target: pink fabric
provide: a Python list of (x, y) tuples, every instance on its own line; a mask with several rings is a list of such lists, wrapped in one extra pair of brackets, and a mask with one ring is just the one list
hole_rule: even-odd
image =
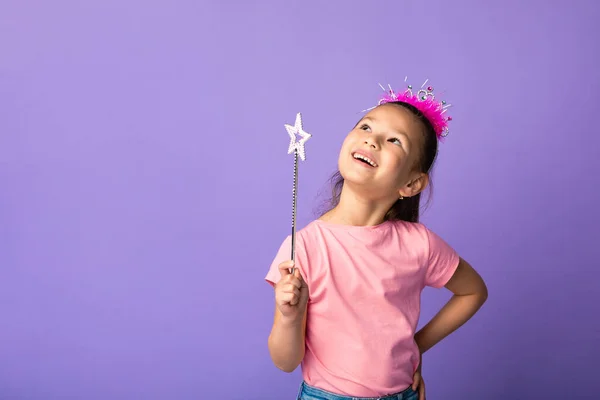
[[(419, 353), (413, 337), (417, 326), (420, 310), (420, 293), (425, 286), (443, 287), (451, 277), (459, 262), (459, 256), (447, 243), (420, 223), (388, 222), (372, 227), (344, 226), (316, 220), (297, 232), (296, 264), (300, 269), (309, 288), (309, 296), (306, 337), (306, 352), (301, 366), (303, 377), (309, 385), (342, 395), (360, 397), (376, 397), (402, 391), (412, 384), (412, 377), (419, 363)], [(266, 276), (266, 280), (273, 285), (280, 279), (279, 264), (290, 258), (291, 237), (287, 237), (281, 246)]]

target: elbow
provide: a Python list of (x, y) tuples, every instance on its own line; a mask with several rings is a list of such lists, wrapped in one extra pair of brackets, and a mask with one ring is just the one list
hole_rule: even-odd
[(478, 292), (478, 296), (480, 300), (481, 305), (482, 305), (487, 301), (488, 297), (488, 289), (486, 284), (482, 280), (480, 289)]
[(268, 346), (271, 359), (274, 365), (280, 370), (287, 373), (293, 373), (302, 362), (304, 350), (301, 355), (290, 354), (286, 349), (283, 351), (272, 343), (270, 337)]
[(295, 371), (300, 364), (300, 362), (295, 360), (280, 360), (272, 356), (272, 360), (275, 366), (280, 370), (287, 373), (291, 373)]
[(287, 373), (291, 373), (295, 371), (299, 364), (293, 365), (277, 365), (276, 363), (276, 367), (282, 371)]

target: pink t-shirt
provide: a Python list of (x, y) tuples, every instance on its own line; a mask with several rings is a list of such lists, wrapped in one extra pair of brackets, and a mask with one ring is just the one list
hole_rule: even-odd
[[(459, 262), (459, 256), (448, 244), (422, 224), (399, 221), (387, 222), (372, 227), (339, 225), (316, 219), (296, 234), (296, 264), (300, 269), (309, 289), (309, 300), (307, 312), (306, 349), (302, 365), (303, 378), (308, 384), (340, 395), (360, 397), (377, 397), (402, 391), (412, 384), (412, 378), (419, 361), (419, 353), (414, 338), (420, 312), (420, 293), (425, 286), (442, 287), (449, 281)], [(280, 279), (279, 264), (290, 259), (291, 236), (287, 236), (281, 246), (265, 278), (273, 285)]]

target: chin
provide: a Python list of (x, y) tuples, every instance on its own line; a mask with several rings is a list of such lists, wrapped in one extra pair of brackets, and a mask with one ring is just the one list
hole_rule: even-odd
[(355, 185), (359, 185), (363, 186), (367, 188), (375, 188), (375, 182), (372, 176), (370, 176), (362, 171), (346, 166), (342, 165), (339, 169), (339, 173), (346, 182), (351, 183)]

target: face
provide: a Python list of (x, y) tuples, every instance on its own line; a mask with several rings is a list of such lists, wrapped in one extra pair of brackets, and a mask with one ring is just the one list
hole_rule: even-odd
[(385, 104), (370, 111), (354, 128), (345, 139), (339, 156), (338, 165), (341, 174), (347, 183), (364, 188), (372, 197), (409, 197), (417, 194), (423, 189), (426, 183), (426, 175), (416, 169), (423, 143), (423, 130), (422, 123), (409, 111), (397, 105)]

